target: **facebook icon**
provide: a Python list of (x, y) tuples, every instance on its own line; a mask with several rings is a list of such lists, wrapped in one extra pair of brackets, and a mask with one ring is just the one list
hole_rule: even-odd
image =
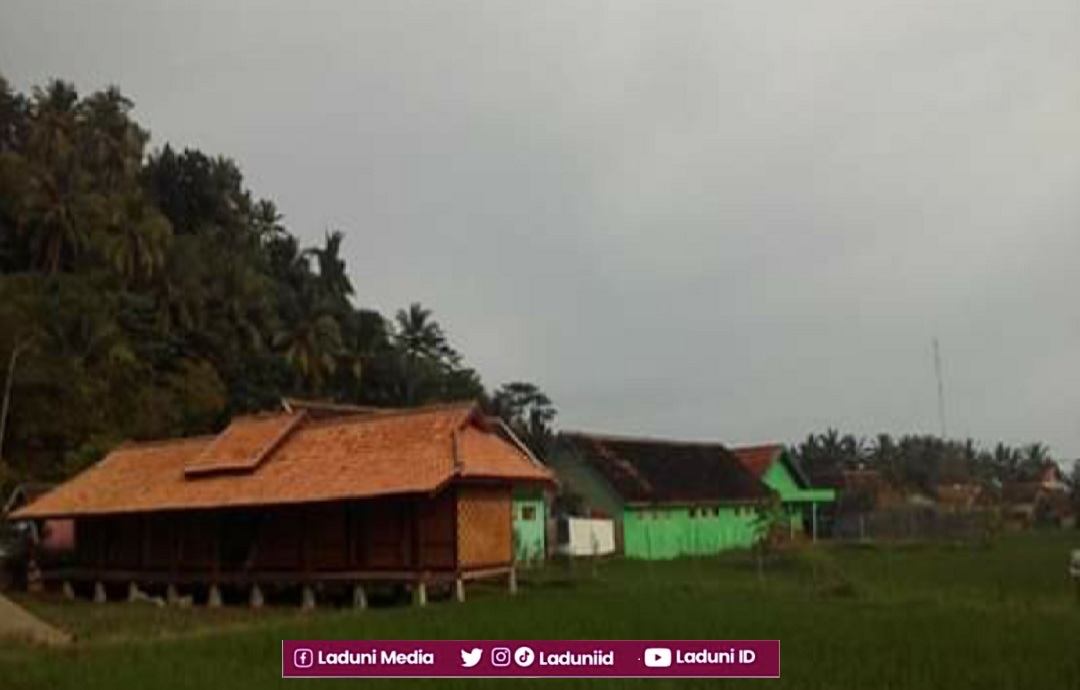
[(309, 668), (312, 666), (314, 657), (312, 650), (304, 648), (294, 650), (294, 666), (298, 668)]

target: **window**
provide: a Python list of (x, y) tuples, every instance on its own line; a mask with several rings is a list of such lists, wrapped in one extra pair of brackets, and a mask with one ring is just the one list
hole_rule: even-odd
[(720, 511), (719, 507), (714, 506), (712, 509), (712, 515), (715, 517), (719, 517)]
[(536, 517), (536, 511), (535, 506), (531, 506), (527, 505), (522, 507), (521, 514), (521, 519), (527, 521), (533, 521)]
[(697, 518), (698, 514), (698, 510), (695, 508), (691, 508), (689, 512), (689, 517), (692, 519)]

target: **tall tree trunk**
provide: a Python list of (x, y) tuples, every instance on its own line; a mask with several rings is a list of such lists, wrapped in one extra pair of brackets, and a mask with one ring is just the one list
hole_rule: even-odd
[(10, 356), (7, 371), (2, 406), (0, 406), (0, 460), (3, 460), (3, 451), (6, 434), (7, 419), (9, 413), (11, 396), (13, 385), (15, 367), (19, 356), (29, 345), (29, 340), (15, 345)]

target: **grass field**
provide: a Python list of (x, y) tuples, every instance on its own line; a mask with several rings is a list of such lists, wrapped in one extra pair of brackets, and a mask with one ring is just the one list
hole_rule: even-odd
[[(51, 650), (9, 645), (0, 651), (0, 688), (67, 688), (117, 690), (141, 688), (260, 688), (280, 685), (280, 641), (284, 638), (369, 639), (532, 639), (552, 638), (583, 639), (781, 639), (781, 679), (720, 681), (530, 680), (489, 682), (520, 688), (713, 687), (743, 683), (777, 688), (910, 688), (915, 689), (1066, 688), (1080, 685), (1080, 604), (1066, 574), (1068, 551), (1080, 547), (1080, 532), (1015, 535), (993, 545), (828, 546), (784, 553), (767, 565), (764, 584), (747, 555), (661, 563), (616, 561), (569, 570), (554, 565), (526, 574), (521, 593), (513, 598), (501, 590), (471, 590), (469, 603), (436, 602), (423, 609), (401, 606), (360, 611), (323, 609), (307, 615), (290, 608), (205, 610), (157, 609), (143, 605), (25, 601), (39, 616), (74, 631), (81, 641), (69, 649)], [(484, 681), (287, 681), (291, 684), (317, 683), (472, 688)]]

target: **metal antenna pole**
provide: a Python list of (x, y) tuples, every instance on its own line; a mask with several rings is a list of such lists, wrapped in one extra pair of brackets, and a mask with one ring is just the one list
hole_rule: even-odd
[(942, 439), (946, 438), (947, 434), (942, 368), (938, 338), (933, 337), (933, 347), (934, 363), (937, 386), (938, 408), (940, 431)]

